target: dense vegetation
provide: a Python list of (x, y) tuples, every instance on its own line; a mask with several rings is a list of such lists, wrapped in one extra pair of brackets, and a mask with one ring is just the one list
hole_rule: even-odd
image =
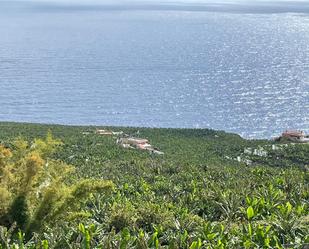
[[(129, 134), (149, 139), (153, 145), (164, 151), (165, 155), (156, 155), (141, 151), (122, 148), (116, 145), (114, 137), (95, 135), (93, 127), (75, 127), (47, 125), (0, 123), (0, 248), (197, 248), (301, 248), (304, 244), (309, 243), (308, 184), (309, 145), (292, 145), (284, 146), (279, 150), (270, 150), (265, 157), (251, 156), (251, 167), (234, 159), (243, 154), (245, 148), (267, 148), (276, 142), (266, 140), (245, 140), (237, 135), (205, 129), (177, 129), (111, 128), (115, 130), (122, 130)], [(91, 130), (90, 134), (82, 133)], [(49, 129), (55, 138), (50, 135)]]

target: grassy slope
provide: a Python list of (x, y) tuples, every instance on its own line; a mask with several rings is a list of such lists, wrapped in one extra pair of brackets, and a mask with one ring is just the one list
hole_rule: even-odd
[[(110, 127), (99, 127), (117, 131), (121, 130), (128, 134), (136, 135), (139, 130), (139, 137), (146, 138), (156, 147), (165, 152), (165, 156), (153, 156), (146, 152), (123, 149), (117, 146), (114, 138), (106, 136), (99, 136), (94, 134), (88, 135), (83, 135), (82, 131), (94, 131), (95, 127), (68, 126), (12, 123), (0, 123), (0, 141), (5, 142), (15, 138), (21, 136), (30, 141), (35, 138), (44, 137), (49, 129), (51, 130), (55, 137), (60, 138), (65, 144), (64, 149), (57, 156), (63, 160), (78, 167), (80, 172), (80, 176), (86, 177), (102, 175), (106, 177), (106, 173), (101, 172), (109, 165), (118, 165), (123, 163), (132, 162), (147, 164), (159, 164), (162, 168), (169, 164), (178, 165), (182, 167), (186, 165), (191, 167), (209, 164), (219, 165), (226, 164), (235, 164), (235, 162), (224, 158), (227, 156), (234, 157), (242, 152), (245, 147), (252, 147), (265, 144), (269, 144), (272, 142), (264, 140), (246, 140), (235, 134), (231, 134), (221, 131), (217, 131), (205, 129), (162, 129), (140, 128)], [(114, 178), (116, 176), (112, 173), (110, 177)], [(113, 170), (117, 170), (114, 166)]]
[[(84, 207), (92, 214), (92, 220), (101, 224), (104, 230), (108, 231), (113, 227), (118, 231), (127, 226), (133, 231), (137, 228), (141, 228), (151, 232), (153, 225), (163, 226), (166, 243), (172, 239), (165, 234), (171, 234), (176, 238), (181, 231), (186, 230), (193, 234), (199, 231), (209, 221), (226, 225), (228, 230), (239, 225), (246, 217), (246, 208), (251, 205), (246, 197), (266, 200), (266, 204), (257, 204), (255, 217), (257, 224), (262, 221), (267, 224), (271, 224), (276, 216), (277, 212), (276, 206), (284, 205), (288, 202), (292, 203), (294, 208), (305, 205), (305, 212), (308, 211), (308, 184), (308, 175), (303, 168), (294, 167), (290, 168), (269, 167), (272, 163), (271, 159), (262, 161), (255, 167), (248, 167), (241, 163), (225, 158), (240, 155), (246, 147), (257, 147), (261, 145), (269, 145), (274, 142), (263, 140), (246, 140), (237, 135), (223, 132), (204, 129), (197, 130), (191, 129), (158, 129), (140, 128), (106, 127), (116, 131), (120, 130), (133, 135), (138, 131), (140, 137), (149, 139), (152, 144), (165, 152), (164, 156), (151, 155), (146, 152), (124, 149), (117, 146), (114, 138), (92, 134), (83, 136), (82, 131), (92, 130), (96, 127), (78, 127), (54, 125), (24, 124), (12, 123), (0, 123), (0, 143), (9, 144), (14, 137), (21, 136), (29, 140), (46, 135), (47, 131), (51, 130), (55, 137), (60, 138), (64, 143), (63, 149), (54, 156), (77, 167), (75, 177), (90, 177), (110, 179), (117, 184), (117, 193), (108, 200), (97, 199), (94, 203), (105, 208)], [(293, 243), (296, 237), (288, 234), (292, 228), (286, 225), (281, 232), (284, 240), (288, 240)], [(309, 161), (308, 146), (303, 146), (299, 150), (305, 161)], [(296, 218), (304, 217), (303, 213), (295, 214)], [(302, 234), (297, 237), (304, 241)], [(103, 205), (105, 200), (109, 205)], [(287, 161), (283, 157), (282, 162)], [(275, 161), (280, 162), (281, 158)], [(284, 217), (282, 221), (288, 218)]]

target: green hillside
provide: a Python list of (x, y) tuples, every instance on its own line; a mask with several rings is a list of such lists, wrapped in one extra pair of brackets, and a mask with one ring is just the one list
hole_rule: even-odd
[[(0, 190), (4, 190), (0, 196), (8, 204), (0, 206), (0, 248), (197, 248), (300, 248), (309, 241), (309, 218), (308, 214), (309, 186), (309, 144), (282, 144), (267, 140), (246, 140), (235, 134), (205, 129), (166, 129), (111, 127), (87, 127), (10, 123), (0, 123), (0, 142), (2, 146), (0, 153)], [(95, 133), (96, 128), (123, 132), (128, 135), (147, 139), (165, 155), (158, 155), (140, 150), (123, 148), (116, 143), (117, 137), (99, 135)], [(32, 183), (15, 187), (29, 174), (33, 177)], [(47, 193), (52, 197), (57, 191), (58, 197), (46, 199)], [(48, 185), (50, 181), (54, 184), (52, 191)], [(50, 130), (54, 138), (46, 137)], [(50, 201), (50, 207), (42, 202)], [(40, 217), (40, 224), (36, 221), (35, 217)], [(38, 165), (36, 171), (33, 170), (34, 165)], [(4, 188), (9, 194), (5, 195)]]

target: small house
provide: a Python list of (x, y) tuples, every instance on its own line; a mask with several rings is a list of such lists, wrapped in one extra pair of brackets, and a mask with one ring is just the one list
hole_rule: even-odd
[(164, 153), (155, 148), (150, 144), (149, 140), (145, 139), (130, 137), (128, 138), (123, 138), (117, 139), (117, 143), (121, 145), (124, 148), (133, 148), (141, 150), (146, 150), (151, 152), (157, 154), (163, 155)]
[(294, 138), (299, 139), (304, 138), (305, 135), (303, 131), (302, 131), (286, 130), (286, 131), (282, 133), (282, 137), (290, 138)]
[(302, 131), (290, 130), (286, 130), (286, 131), (282, 133), (281, 138), (284, 138), (294, 142), (298, 142), (303, 143), (309, 142), (309, 138), (304, 135), (306, 134)]

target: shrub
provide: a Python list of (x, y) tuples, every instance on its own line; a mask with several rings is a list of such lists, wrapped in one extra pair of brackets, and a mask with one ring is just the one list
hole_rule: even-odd
[(64, 220), (69, 215), (79, 210), (84, 200), (88, 198), (90, 194), (95, 193), (107, 192), (113, 188), (113, 184), (109, 181), (89, 179), (81, 180), (72, 184), (68, 184), (68, 176), (74, 171), (73, 167), (62, 162), (51, 158), (53, 154), (61, 145), (61, 141), (54, 139), (50, 132), (45, 139), (37, 139), (31, 144), (20, 138), (19, 138), (12, 143), (12, 150), (0, 145), (0, 225), (8, 228), (13, 226), (26, 232), (26, 237), (30, 238), (34, 232), (42, 231), (46, 225), (60, 219)]

